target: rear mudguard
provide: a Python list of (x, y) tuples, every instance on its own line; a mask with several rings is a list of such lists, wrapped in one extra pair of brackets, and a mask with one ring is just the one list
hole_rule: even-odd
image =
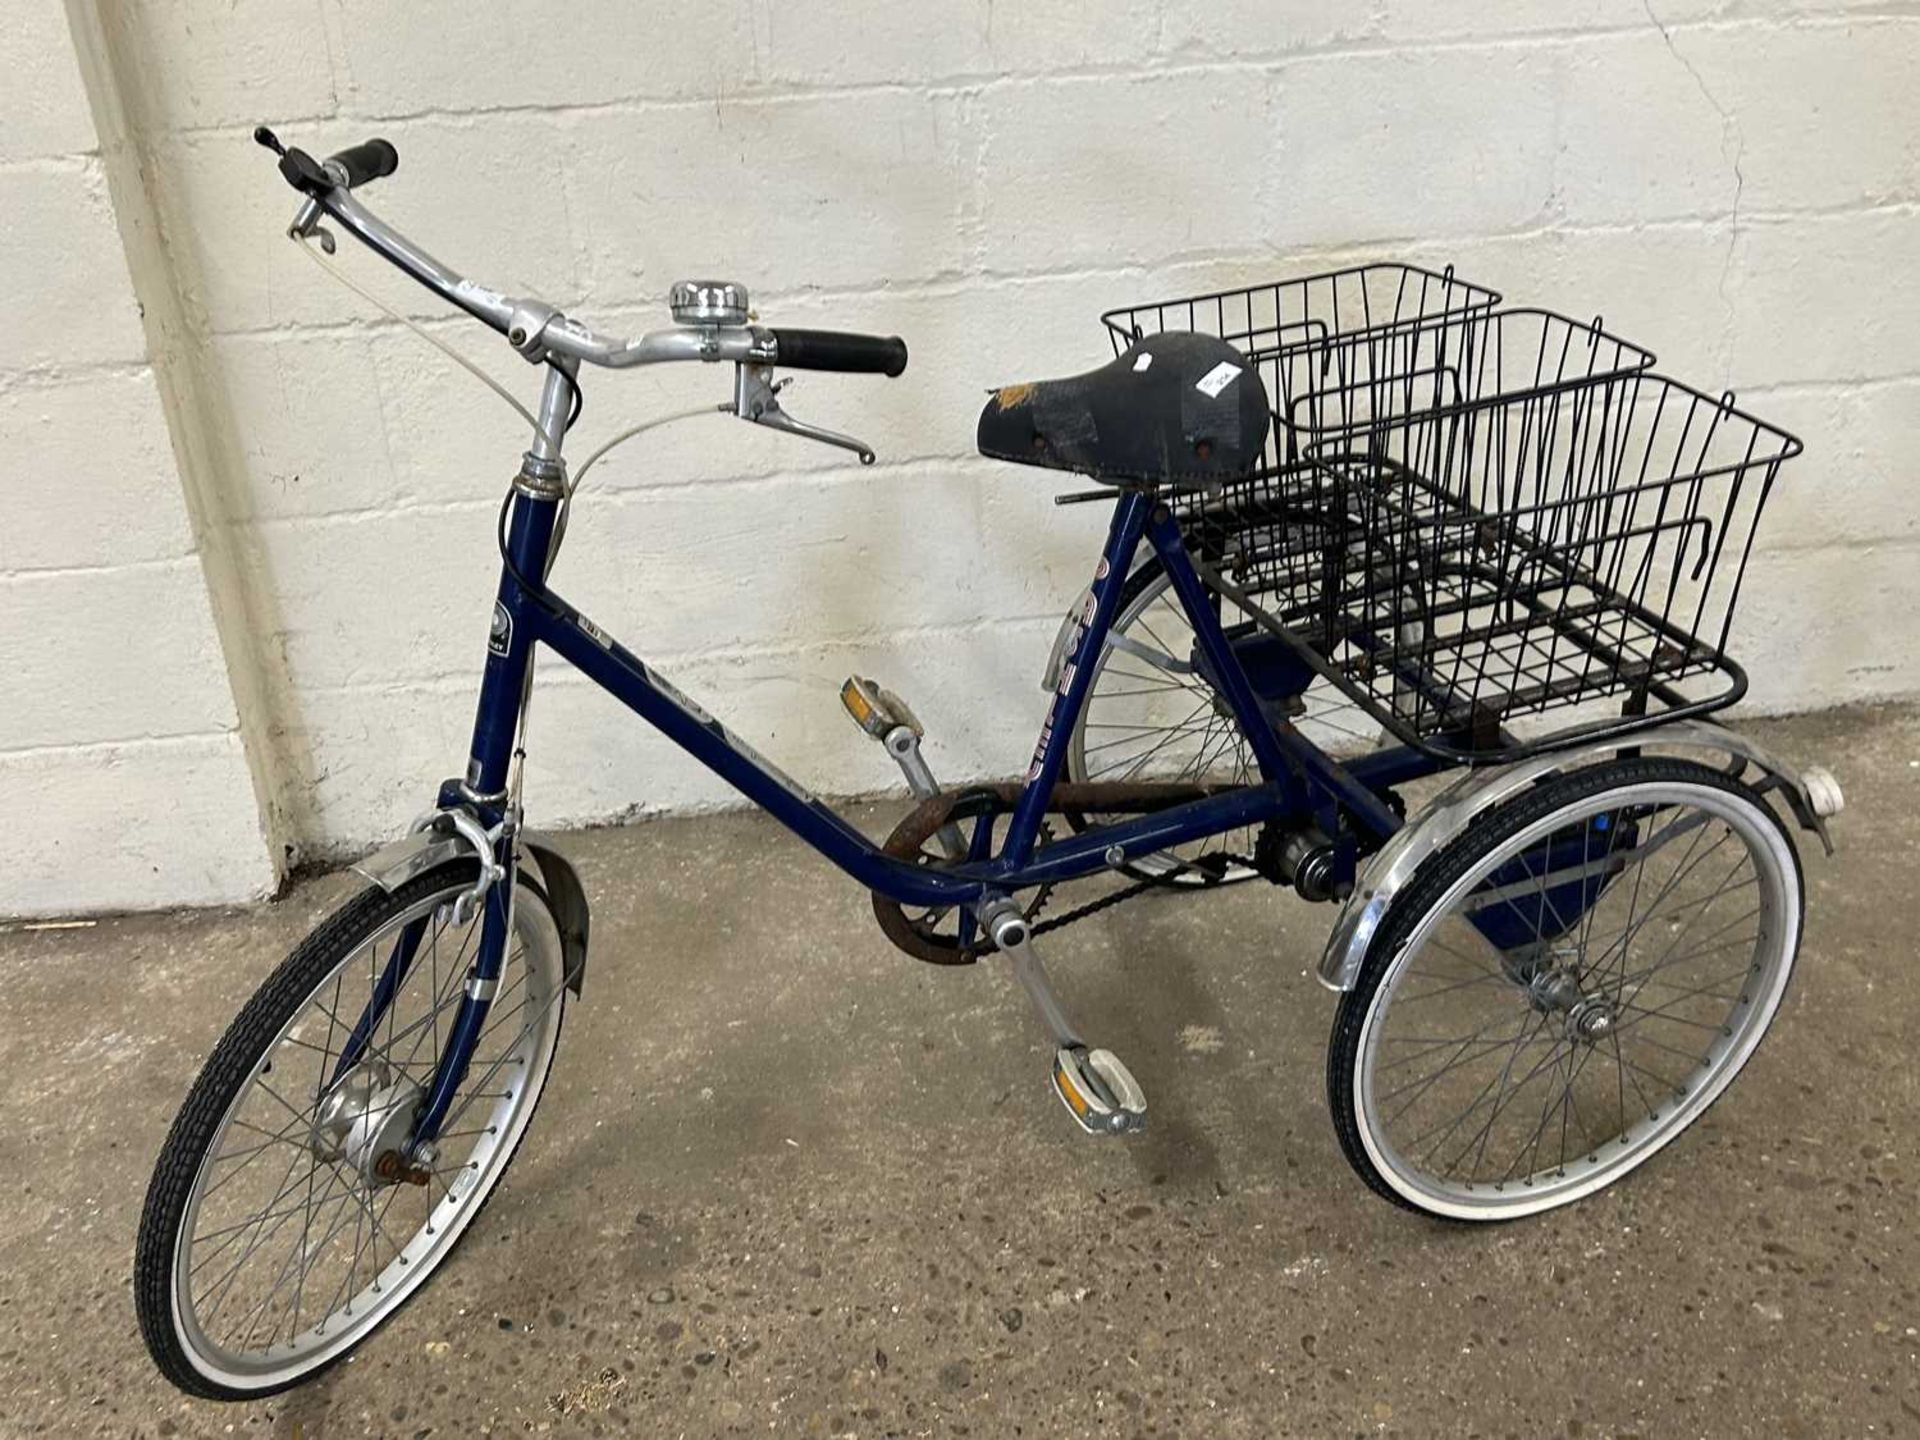
[(1367, 863), (1337, 919), (1318, 967), (1318, 979), (1331, 990), (1346, 991), (1356, 983), (1369, 946), (1398, 893), (1405, 889), (1423, 862), (1464, 831), (1478, 814), (1545, 778), (1608, 760), (1625, 752), (1708, 751), (1727, 757), (1729, 771), (1739, 775), (1754, 767), (1763, 772), (1755, 788), (1781, 794), (1798, 825), (1817, 834), (1828, 854), (1834, 850), (1824, 820), (1840, 811), (1842, 802), (1837, 782), (1824, 770), (1795, 771), (1744, 736), (1704, 721), (1679, 721), (1616, 740), (1543, 755), (1508, 766), (1468, 770), (1397, 833)]
[[(523, 831), (518, 839), (523, 861), (532, 860), (560, 935), (567, 982), (577, 997), (581, 993), (586, 965), (590, 923), (589, 906), (575, 868), (544, 837)], [(389, 892), (438, 865), (473, 853), (470, 844), (461, 836), (430, 828), (419, 830), (361, 859), (350, 868)]]

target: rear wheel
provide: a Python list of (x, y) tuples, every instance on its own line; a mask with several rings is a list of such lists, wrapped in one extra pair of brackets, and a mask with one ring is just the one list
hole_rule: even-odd
[[(1128, 576), (1105, 648), (1093, 660), (1095, 675), (1068, 747), (1065, 772), (1071, 781), (1201, 781), (1219, 784), (1251, 784), (1259, 777), (1255, 759), (1227, 701), (1213, 689), (1194, 662), (1195, 634), (1158, 556), (1146, 560)], [(1258, 829), (1245, 827), (1127, 862), (1123, 869), (1136, 878), (1154, 878), (1174, 887), (1205, 887), (1247, 880), (1259, 872), (1232, 857), (1252, 857)], [(1335, 757), (1360, 753), (1378, 744), (1381, 729), (1338, 689), (1318, 679), (1303, 693), (1292, 723), (1306, 737)], [(1209, 591), (1224, 629), (1252, 623), (1254, 617), (1231, 598)], [(1078, 830), (1122, 816), (1076, 815), (1069, 817)]]
[[(135, 1256), (135, 1296), (143, 1336), (162, 1373), (188, 1393), (219, 1399), (255, 1398), (299, 1383), (342, 1358), (402, 1306), (453, 1251), (508, 1167), (544, 1089), (560, 1033), (566, 981), (559, 934), (543, 891), (528, 877), (519, 880), (507, 953), (487, 1023), (424, 1174), (398, 1180), (381, 1161), (403, 1139), (445, 1045), (479, 938), (481, 920), (460, 918), (455, 902), (478, 878), (469, 859), (440, 866), (393, 891), (370, 889), (346, 904), (295, 950), (248, 1003), (216, 1046), (171, 1128), (148, 1192)], [(411, 945), (412, 962), (388, 1003), (372, 1003), (399, 945)], [(343, 1065), (342, 1051), (363, 1013), (375, 1019), (359, 1058)]]
[(1751, 788), (1713, 768), (1674, 759), (1629, 757), (1556, 777), (1489, 810), (1424, 864), (1384, 918), (1333, 1026), (1328, 1063), (1329, 1102), (1347, 1159), (1374, 1190), (1410, 1208), (1467, 1221), (1514, 1218), (1578, 1200), (1627, 1174), (1681, 1134), (1722, 1094), (1759, 1045), (1787, 990), (1802, 928), (1802, 877), (1793, 844), (1779, 818)]

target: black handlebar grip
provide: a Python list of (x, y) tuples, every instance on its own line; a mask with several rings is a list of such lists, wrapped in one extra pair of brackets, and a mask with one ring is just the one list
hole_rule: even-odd
[(389, 141), (376, 138), (341, 151), (328, 158), (327, 165), (337, 165), (345, 172), (347, 188), (351, 189), (396, 172), (399, 162), (396, 149)]
[(842, 332), (805, 329), (769, 329), (767, 333), (774, 339), (778, 364), (791, 368), (858, 373), (877, 373), (897, 378), (906, 369), (908, 358), (907, 346), (899, 337), (884, 337)]

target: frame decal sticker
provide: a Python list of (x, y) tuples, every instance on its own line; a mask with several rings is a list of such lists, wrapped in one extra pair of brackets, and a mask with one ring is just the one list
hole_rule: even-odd
[(1110, 561), (1103, 556), (1087, 591), (1063, 650), (1064, 656), (1046, 717), (1037, 740), (1025, 779), (1030, 783), (1038, 778), (1051, 745), (1061, 701), (1066, 694), (1078, 669), (1085, 659), (1081, 652), (1088, 632), (1094, 622), (1100, 599), (1100, 587), (1111, 574)]
[(820, 804), (816, 797), (750, 745), (732, 732), (694, 700), (659, 673), (636, 661), (647, 683), (709, 730), (714, 736), (741, 757), (757, 767), (795, 798), (811, 805)]
[(613, 647), (613, 642), (610, 636), (582, 614), (575, 613), (574, 620), (580, 630), (603, 649), (611, 651)]

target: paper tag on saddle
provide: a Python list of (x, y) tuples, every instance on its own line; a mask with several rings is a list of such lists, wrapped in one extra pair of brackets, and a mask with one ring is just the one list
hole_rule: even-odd
[(1211, 399), (1215, 398), (1239, 377), (1243, 369), (1228, 361), (1222, 361), (1197, 382), (1195, 387)]

